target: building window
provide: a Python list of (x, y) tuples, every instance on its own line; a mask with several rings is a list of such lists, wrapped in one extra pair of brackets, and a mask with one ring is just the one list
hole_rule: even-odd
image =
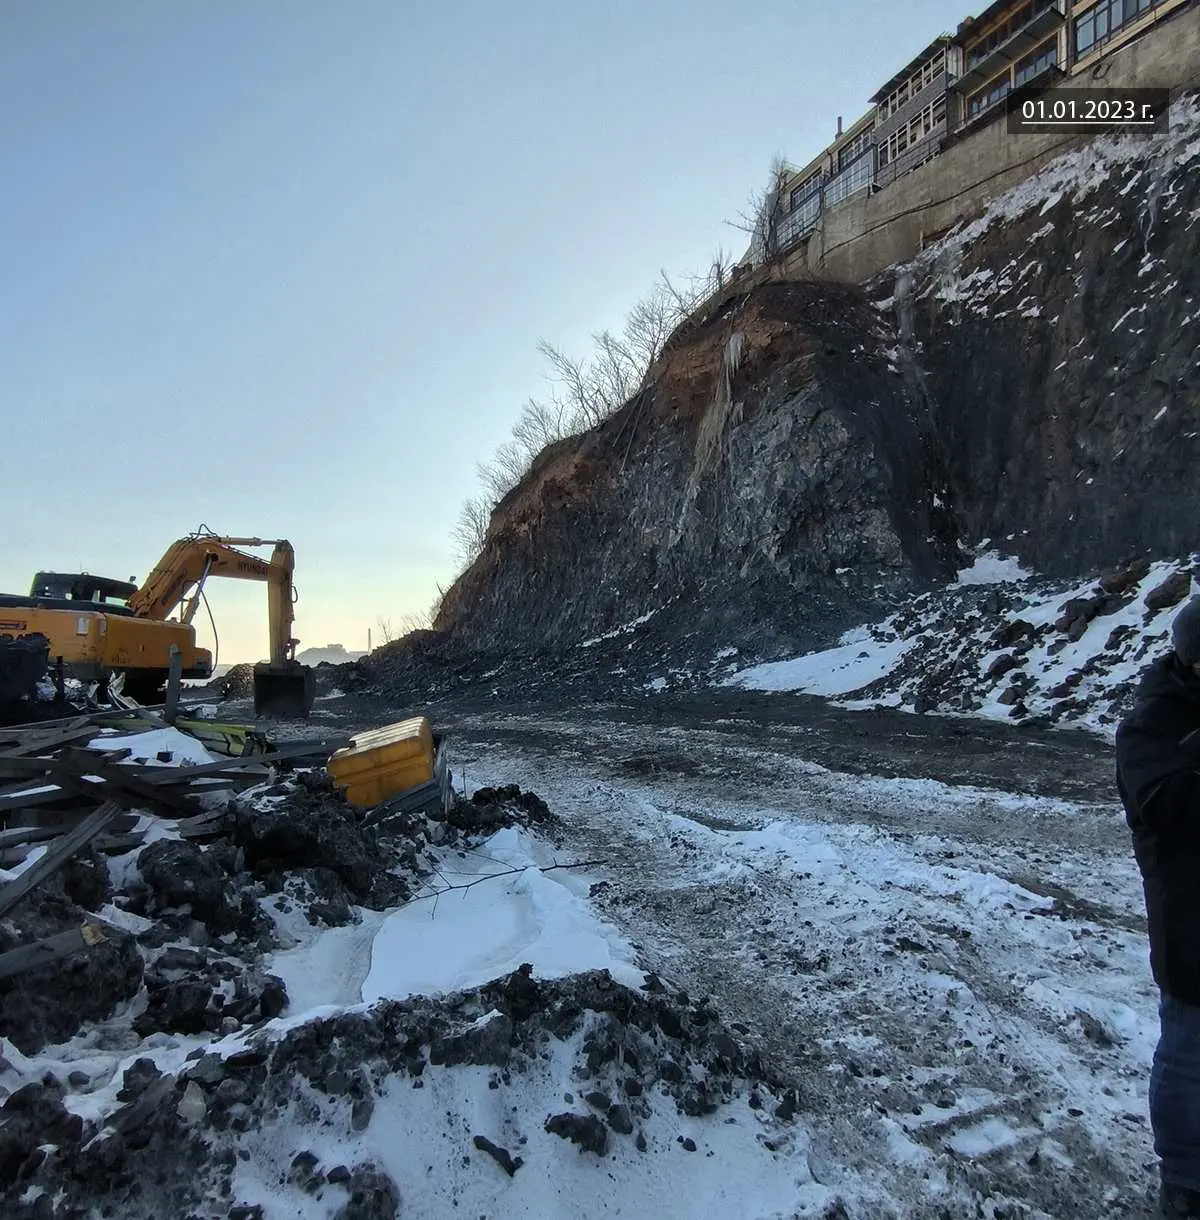
[(861, 155), (872, 144), (873, 129), (866, 129), (838, 150), (838, 158), (837, 171), (840, 172)]
[[(879, 162), (881, 166), (893, 163), (905, 152), (928, 140), (932, 146), (931, 137), (939, 132), (946, 119), (946, 99), (943, 95), (927, 106), (916, 116), (901, 126), (879, 145)], [(937, 150), (931, 147), (928, 156)]]
[(942, 47), (919, 67), (887, 96), (879, 105), (881, 117), (886, 118), (894, 113), (928, 87), (946, 70), (946, 49)]
[(1007, 71), (968, 99), (967, 114), (969, 118), (982, 113), (998, 103), (1011, 91), (1011, 85)]
[(1074, 49), (1076, 58), (1082, 58), (1104, 43), (1114, 34), (1148, 12), (1163, 0), (1101, 0), (1094, 7), (1076, 19), (1074, 25)]
[(1015, 86), (1019, 86), (1036, 77), (1058, 63), (1058, 47), (1057, 38), (1053, 38), (1016, 63), (1014, 78)]
[[(968, 49), (966, 57), (966, 66), (968, 71), (983, 61), (996, 49), (1035, 18), (1054, 5), (1055, 0), (1030, 0), (994, 28), (984, 37)], [(1151, 0), (1142, 0), (1148, 4)]]
[(776, 237), (780, 248), (784, 248), (805, 235), (813, 229), (820, 219), (823, 203), (821, 187), (821, 180), (818, 174), (813, 180), (816, 188), (798, 204), (778, 223)]
[(815, 174), (792, 190), (789, 198), (790, 210), (794, 211), (820, 192), (822, 175), (818, 170)]

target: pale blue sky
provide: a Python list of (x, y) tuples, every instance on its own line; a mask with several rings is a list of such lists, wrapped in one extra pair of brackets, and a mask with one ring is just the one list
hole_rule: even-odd
[[(764, 180), (774, 153), (802, 163), (831, 139), (837, 114), (857, 118), (871, 93), (934, 36), (967, 15), (957, 0), (757, 0), (744, 6), (707, 0), (515, 0), (507, 4), (386, 0), (2, 0), (0, 13), (0, 479), (9, 518), (0, 550), (0, 592), (25, 592), (37, 567), (143, 577), (169, 542), (203, 522), (223, 533), (289, 537), (296, 547), (301, 647), (335, 641), (361, 649), (374, 619), (422, 610), (455, 573), (450, 532), (462, 501), (476, 489), (475, 468), (504, 439), (523, 401), (545, 389), (538, 339), (582, 355), (593, 331), (616, 325), (662, 270), (700, 271), (719, 246), (740, 255), (746, 238), (729, 224)], [(260, 587), (212, 585), (226, 661), (265, 653), (265, 594)]]

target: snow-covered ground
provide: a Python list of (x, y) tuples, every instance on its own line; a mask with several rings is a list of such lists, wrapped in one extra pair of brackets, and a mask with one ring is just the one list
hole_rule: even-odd
[[(334, 927), (315, 926), (293, 902), (263, 897), (277, 940), (261, 967), (284, 980), (290, 1000), (281, 1015), (229, 1033), (135, 1035), (136, 999), (71, 1040), (27, 1056), (0, 1044), (0, 1087), (10, 1091), (49, 1076), (63, 1083), (66, 1111), (96, 1124), (129, 1122), (129, 1080), (154, 1069), (181, 1083), (165, 1104), (232, 1164), (233, 1199), (274, 1217), (342, 1218), (351, 1193), (344, 1174), (384, 1173), (399, 1194), (401, 1214), (879, 1218), (1140, 1216), (1153, 1178), (1144, 1093), (1155, 1034), (1155, 992), (1147, 969), (1140, 886), (1116, 800), (1052, 799), (994, 785), (830, 771), (805, 753), (806, 728), (774, 724), (775, 736), (739, 736), (734, 723), (637, 725), (612, 721), (600, 707), (579, 719), (468, 714), (454, 728), (454, 767), (477, 784), (515, 784), (541, 794), (557, 817), (539, 830), (510, 826), (473, 847), (428, 848), (435, 869), (417, 900)], [(568, 998), (569, 1023), (556, 1016), (511, 1052), (515, 1023), (491, 983), (527, 963), (538, 981), (602, 967), (615, 979), (605, 995), (644, 997), (654, 978), (706, 1029), (718, 1018), (740, 1066), (712, 1113), (672, 1095), (658, 1065), (678, 1055), (685, 1086), (712, 1078), (668, 1039), (623, 1046), (608, 1068), (596, 1040), (614, 1019)], [(603, 1153), (581, 1152), (547, 1123), (562, 1115), (590, 1116), (606, 1139)], [(265, 1060), (261, 1100), (223, 1101), (224, 1073), (233, 1089)], [(1014, 743), (1013, 772), (1040, 746), (1034, 734)], [(622, 1039), (645, 1037), (646, 1017), (616, 1023)], [(484, 1050), (457, 1055), (430, 1050), (440, 1040)], [(118, 879), (128, 887), (137, 860), (118, 856)], [(510, 1175), (487, 1146), (523, 1161)], [(611, 1116), (623, 1108), (634, 1108), (631, 1131)]]
[[(709, 764), (693, 776), (630, 781), (597, 743), (620, 747), (615, 726), (598, 723), (572, 754), (513, 745), (519, 717), (496, 724), (476, 721), (467, 769), (538, 790), (566, 822), (565, 840), (606, 861), (596, 901), (663, 977), (712, 996), (721, 1012), (803, 1081), (799, 1118), (816, 1179), (839, 1194), (848, 1217), (1142, 1216), (1152, 1167), (1146, 1115), (1146, 1082), (1156, 1034), (1156, 993), (1148, 971), (1141, 891), (1119, 805), (1089, 805), (939, 782), (839, 774), (764, 746), (745, 751), (718, 731), (658, 731)], [(561, 734), (568, 725), (538, 723)]]
[[(404, 1215), (504, 1214), (527, 1216), (697, 1216), (715, 1207), (731, 1214), (766, 1217), (827, 1215), (835, 1194), (812, 1178), (804, 1136), (770, 1113), (780, 1100), (750, 1083), (701, 1112), (680, 1108), (667, 1089), (640, 1085), (632, 1046), (624, 1073), (608, 1082), (605, 1098), (627, 1096), (626, 1118), (597, 1123), (608, 1145), (601, 1154), (583, 1152), (547, 1126), (552, 1114), (605, 1114), (591, 1073), (594, 1038), (605, 1022), (596, 1015), (576, 1029), (564, 1021), (541, 1055), (512, 1055), (512, 1071), (430, 1055), (415, 1077), (401, 1065), (368, 1068), (372, 1082), (351, 1112), (335, 1092), (311, 1089), (298, 1077), (284, 1105), (266, 1109), (238, 1140), (232, 1192), (240, 1207), (261, 1209), (262, 1220), (390, 1215), (388, 1211), (344, 1211), (352, 1194), (346, 1167), (374, 1166), (396, 1184)], [(393, 911), (357, 910), (357, 922), (341, 927), (314, 927), (296, 905), (275, 897), (260, 900), (275, 924), (278, 945), (262, 966), (286, 984), (290, 1003), (278, 1018), (222, 1036), (158, 1033), (138, 1039), (130, 1022), (142, 1004), (137, 999), (67, 1042), (27, 1056), (0, 1038), (0, 1093), (52, 1078), (65, 1087), (66, 1112), (101, 1127), (128, 1122), (131, 1077), (148, 1072), (186, 1080), (202, 1054), (225, 1063), (267, 1054), (288, 1039), (320, 1038), (331, 1022), (357, 1019), (369, 1024), (385, 1006), (417, 997), (448, 997), (446, 1020), (465, 1022), (463, 1039), (513, 1023), (494, 1007), (463, 1018), (462, 995), (529, 964), (534, 980), (564, 979), (602, 968), (618, 987), (639, 990), (648, 982), (633, 945), (588, 898), (595, 877), (571, 864), (577, 857), (524, 830), (509, 826), (471, 850), (449, 849), (432, 855), (436, 867), (424, 891)], [(217, 1098), (192, 1081), (179, 1099), (178, 1114), (194, 1127), (221, 1112)], [(481, 1150), (478, 1137), (520, 1158), (520, 1172), (507, 1173)], [(113, 909), (132, 932), (145, 932), (153, 923)], [(695, 1087), (705, 1088), (701, 1066), (678, 1056)], [(138, 854), (133, 853), (118, 866), (127, 883)], [(23, 1202), (35, 1204), (43, 1188), (32, 1186)], [(310, 1157), (315, 1178), (295, 1169)], [(232, 1068), (204, 1069), (233, 1077)]]

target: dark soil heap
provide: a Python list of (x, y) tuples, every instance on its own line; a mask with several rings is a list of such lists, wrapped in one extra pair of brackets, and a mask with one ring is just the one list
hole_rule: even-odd
[[(262, 970), (262, 956), (279, 946), (274, 924), (259, 902), (270, 897), (279, 909), (299, 910), (313, 926), (339, 926), (357, 920), (356, 906), (383, 911), (403, 904), (432, 871), (426, 853), (434, 844), (457, 847), (513, 823), (551, 826), (553, 819), (540, 799), (515, 787), (482, 790), (441, 817), (402, 813), (372, 826), (373, 813), (349, 805), (324, 774), (300, 771), (262, 793), (233, 800), (224, 830), (205, 843), (163, 838), (141, 849), (132, 881), (115, 890), (103, 857), (91, 854), (67, 864), (0, 922), (0, 952), (91, 922), (104, 937), (84, 955), (0, 980), (0, 1033), (25, 1054), (33, 1054), (134, 1001), (133, 1029), (143, 1037), (158, 1032), (224, 1034), (280, 1014), (288, 1000), (282, 982)], [(94, 916), (107, 902), (150, 925), (135, 935)]]
[[(462, 1065), (487, 1066), (500, 1097), (514, 1077), (535, 1071), (550, 1041), (578, 1040), (572, 1087), (559, 1113), (523, 1117), (596, 1158), (640, 1156), (648, 1147), (642, 1121), (664, 1103), (685, 1116), (714, 1114), (738, 1097), (783, 1125), (795, 1113), (796, 1099), (755, 1055), (746, 1051), (705, 1000), (667, 994), (652, 976), (645, 993), (631, 992), (600, 970), (557, 982), (539, 982), (526, 967), (479, 989), (444, 999), (379, 1003), (368, 1011), (311, 1022), (272, 1040), (264, 1035), (228, 1057), (199, 1052), (178, 1076), (163, 1076), (147, 1058), (126, 1070), (120, 1110), (102, 1127), (73, 1116), (63, 1105), (64, 1088), (51, 1077), (11, 1095), (0, 1112), (0, 1205), (13, 1220), (83, 1214), (87, 1207), (131, 1220), (155, 1220), (164, 1215), (259, 1218), (262, 1211), (238, 1199), (233, 1170), (251, 1138), (290, 1141), (281, 1152), (290, 1166), (277, 1185), (281, 1197), (294, 1190), (330, 1200), (341, 1220), (389, 1220), (404, 1213), (405, 1187), (374, 1162), (328, 1163), (291, 1116), (347, 1133), (365, 1130), (383, 1093), (423, 1087), (429, 1073)], [(448, 1115), (448, 1137), (461, 1139), (463, 1156), (486, 1155), (510, 1176), (521, 1171), (523, 1158), (479, 1131), (464, 1137), (458, 1120)], [(686, 1151), (696, 1151), (695, 1141), (679, 1137)]]

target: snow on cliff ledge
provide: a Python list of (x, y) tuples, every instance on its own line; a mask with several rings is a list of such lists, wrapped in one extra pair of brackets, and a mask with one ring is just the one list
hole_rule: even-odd
[(943, 711), (1019, 720), (1038, 718), (1084, 726), (1109, 735), (1131, 701), (1140, 674), (1152, 659), (1168, 649), (1173, 618), (1195, 588), (1192, 576), (1200, 559), (1148, 562), (1076, 584), (1040, 582), (994, 552), (980, 557), (945, 589), (922, 595), (904, 610), (846, 633), (835, 647), (793, 658), (749, 667), (726, 678), (724, 684), (757, 690), (797, 692), (836, 698), (858, 706), (888, 705), (919, 711)]

